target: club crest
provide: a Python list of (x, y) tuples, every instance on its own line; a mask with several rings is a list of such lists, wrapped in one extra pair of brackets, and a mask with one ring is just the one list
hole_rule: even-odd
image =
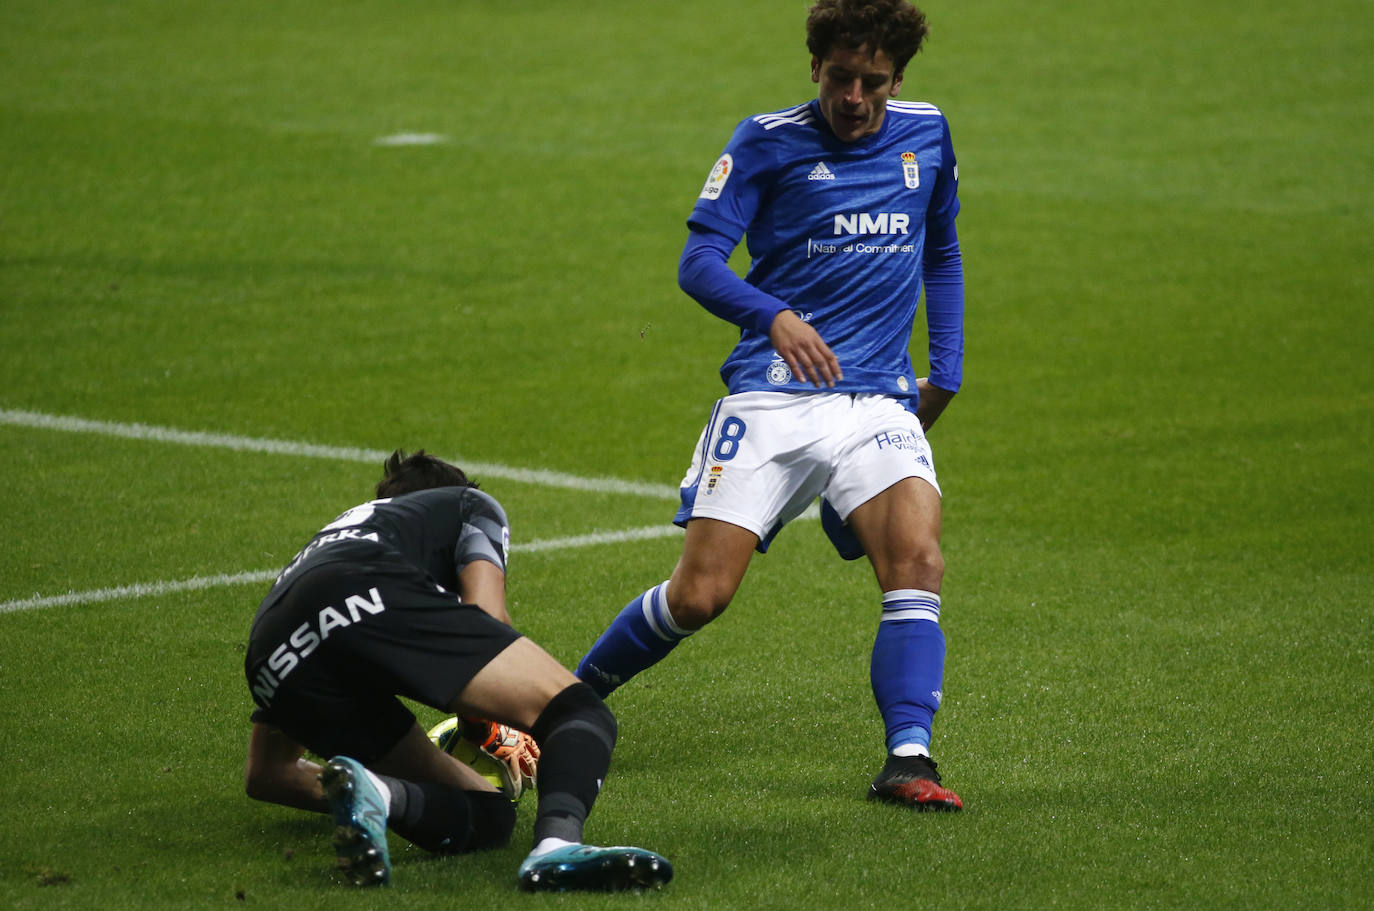
[(901, 154), (901, 159), (904, 183), (908, 189), (918, 189), (920, 185), (919, 166), (914, 152), (907, 151)]

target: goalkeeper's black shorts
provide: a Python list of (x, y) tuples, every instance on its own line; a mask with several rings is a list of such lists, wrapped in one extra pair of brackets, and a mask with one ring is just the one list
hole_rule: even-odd
[(302, 567), (287, 585), (268, 594), (252, 627), (244, 667), (257, 709), (252, 720), (276, 726), (320, 757), (345, 755), (368, 764), (393, 748), (417, 719), (397, 696), (446, 710), (477, 673), (521, 634), (437, 585), (427, 574), (382, 547), (359, 541), (346, 547), (351, 559)]

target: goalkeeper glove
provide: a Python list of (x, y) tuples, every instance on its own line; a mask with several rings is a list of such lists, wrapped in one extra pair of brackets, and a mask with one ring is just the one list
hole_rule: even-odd
[(538, 745), (530, 735), (513, 727), (484, 720), (464, 717), (462, 721), (463, 737), (476, 745), (478, 749), (504, 766), (509, 774), (516, 797), (526, 789), (537, 787), (537, 768), (540, 752)]

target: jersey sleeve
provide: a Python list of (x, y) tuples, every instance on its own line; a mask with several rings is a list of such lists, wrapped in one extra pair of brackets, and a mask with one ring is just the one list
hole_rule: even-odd
[(953, 148), (948, 122), (942, 115), (941, 120), (942, 133), (941, 140), (941, 163), (927, 216), (928, 230), (931, 224), (952, 226), (959, 211), (960, 206), (957, 194), (958, 170), (957, 160)]
[(708, 229), (726, 237), (732, 244), (737, 244), (753, 220), (776, 166), (773, 155), (764, 140), (763, 131), (752, 119), (746, 119), (737, 126), (725, 148), (713, 167), (688, 219), (688, 227)]
[(699, 224), (691, 229), (679, 265), (679, 287), (710, 313), (743, 328), (767, 335), (777, 314), (788, 307), (784, 302), (744, 281), (729, 268), (728, 260), (736, 244), (735, 240)]
[(494, 564), (505, 573), (509, 548), (509, 531), (508, 520), (503, 508), (493, 497), (479, 490), (470, 488), (465, 491), (465, 514), (455, 548), (454, 558), (455, 572), (460, 574), (465, 567), (478, 560), (485, 560)]
[(926, 221), (926, 237), (923, 260), (923, 276), (930, 362), (929, 381), (940, 388), (957, 393), (962, 383), (964, 344), (964, 283), (961, 253), (954, 221), (960, 208), (957, 193), (957, 165), (947, 122), (943, 122), (942, 160)]
[(729, 268), (728, 260), (752, 222), (776, 170), (775, 156), (769, 151), (761, 130), (751, 118), (741, 122), (713, 167), (688, 219), (689, 236), (679, 263), (679, 287), (710, 313), (735, 325), (767, 336), (776, 315), (788, 306), (784, 302), (744, 281)]

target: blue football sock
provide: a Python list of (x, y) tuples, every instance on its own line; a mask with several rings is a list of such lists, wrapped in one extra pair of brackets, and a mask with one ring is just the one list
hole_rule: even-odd
[(631, 600), (583, 657), (575, 672), (577, 677), (587, 683), (603, 698), (636, 674), (662, 659), (692, 631), (681, 629), (673, 620), (668, 608), (666, 597), (667, 581)]
[(928, 751), (934, 714), (940, 706), (945, 652), (945, 638), (939, 625), (940, 597), (934, 593), (912, 589), (886, 592), (883, 598), (883, 614), (876, 637), (871, 662), (871, 685), (885, 726), (888, 751), (915, 745)]

